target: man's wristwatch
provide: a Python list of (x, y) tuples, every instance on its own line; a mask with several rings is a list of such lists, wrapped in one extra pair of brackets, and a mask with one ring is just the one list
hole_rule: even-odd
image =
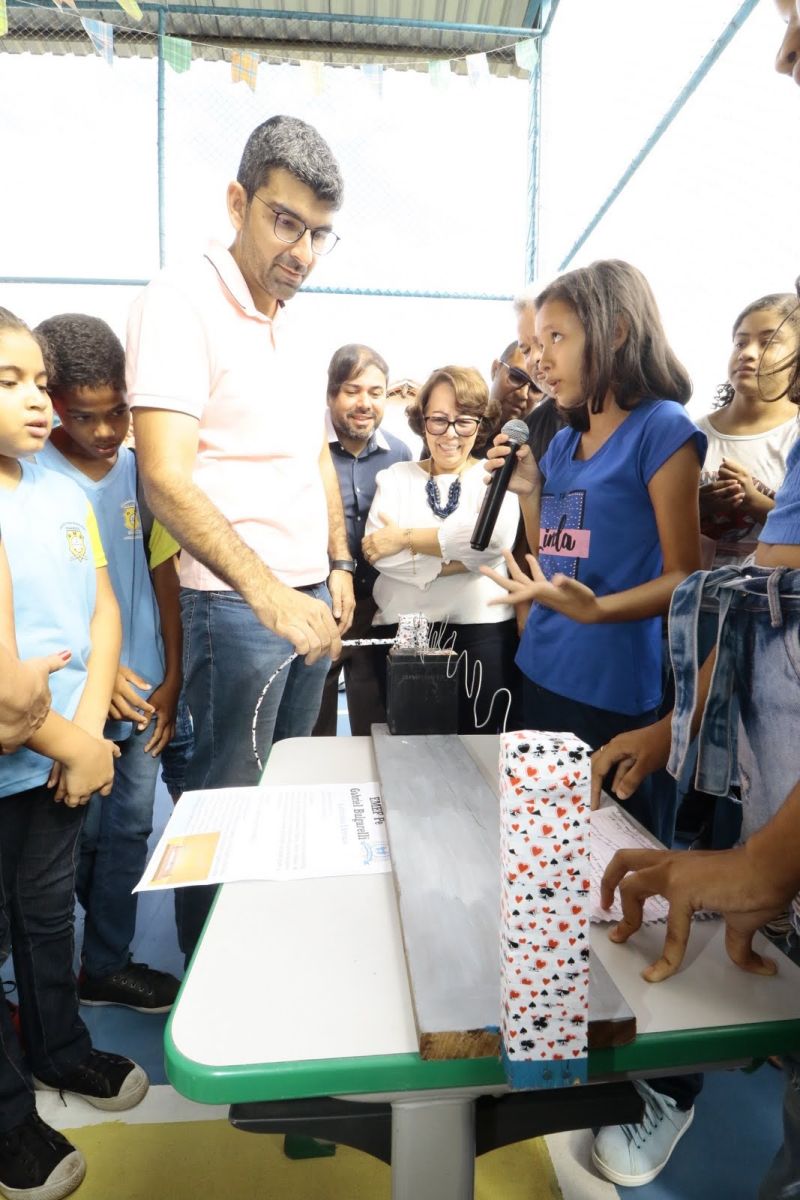
[(329, 560), (330, 571), (339, 570), (346, 571), (351, 574), (355, 574), (356, 565), (355, 561), (351, 559), (335, 559), (333, 560)]

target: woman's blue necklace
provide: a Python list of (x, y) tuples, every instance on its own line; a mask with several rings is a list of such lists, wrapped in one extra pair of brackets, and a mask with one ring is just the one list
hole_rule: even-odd
[(444, 506), (441, 505), (439, 492), (434, 477), (430, 474), (426, 484), (427, 502), (433, 513), (441, 519), (445, 519), (457, 509), (460, 500), (461, 490), (461, 481), (459, 476), (449, 485), (447, 500)]

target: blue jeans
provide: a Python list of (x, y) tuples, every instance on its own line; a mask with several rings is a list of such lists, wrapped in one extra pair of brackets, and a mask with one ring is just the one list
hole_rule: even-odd
[(690, 727), (695, 704), (700, 659), (697, 634), (701, 609), (711, 606), (718, 608), (717, 656), (698, 740), (696, 787), (717, 797), (727, 795), (738, 768), (743, 813), (742, 836), (746, 839), (775, 814), (800, 778), (797, 732), (800, 727), (800, 570), (752, 567), (726, 567), (694, 574), (674, 592), (670, 613), (670, 647), (675, 675), (676, 694), (668, 771), (678, 778), (689, 755), (691, 739)]
[(191, 756), (194, 738), (191, 718), (182, 689), (179, 699), (176, 713), (175, 730), (174, 736), (161, 753), (161, 771), (162, 779), (172, 800), (176, 801), (182, 794), (186, 786), (186, 770)]
[(144, 746), (152, 735), (152, 724), (142, 732), (133, 731), (129, 738), (118, 744), (122, 755), (115, 761), (113, 790), (108, 797), (94, 796), (89, 804), (81, 840), (75, 894), (86, 912), (82, 955), (83, 967), (90, 977), (101, 978), (122, 969), (128, 962), (136, 923), (137, 897), (132, 890), (141, 877), (146, 863), (148, 839), (152, 830), (154, 799), (160, 760), (144, 753)]
[[(704, 715), (698, 735), (697, 788), (714, 795), (726, 795), (738, 766), (743, 812), (742, 832), (745, 839), (772, 818), (800, 778), (797, 732), (800, 727), (800, 570), (752, 567), (726, 567), (694, 574), (674, 592), (670, 613), (670, 644), (676, 687), (670, 772), (678, 777), (688, 759), (700, 661), (698, 634), (702, 610), (718, 610), (717, 654)], [(784, 1102), (784, 1142), (759, 1189), (759, 1200), (796, 1200), (800, 1195), (800, 1055), (784, 1057), (787, 1080)], [(798, 961), (796, 936), (788, 951)], [(794, 925), (799, 926), (795, 899)]]
[[(194, 748), (186, 773), (187, 790), (257, 785), (261, 774), (254, 752), (252, 724), (257, 703), (269, 678), (293, 652), (292, 644), (265, 628), (242, 597), (231, 591), (213, 592), (181, 589), (184, 642), (184, 692), (194, 725)], [(309, 667), (299, 656), (274, 679), (261, 704), (255, 734), (260, 760), (265, 764), (272, 744), (285, 738), (309, 736), (314, 728), (330, 659), (326, 657)], [(180, 888), (175, 895), (179, 945), (187, 958), (194, 951), (215, 894), (215, 887)], [(297, 590), (330, 604), (330, 595), (324, 583)]]
[(80, 832), (86, 810), (55, 803), (50, 790), (43, 786), (0, 799), (0, 942), (10, 937), (20, 1005), (20, 1018), (27, 1055), (26, 1061), (11, 1023), (7, 1006), (0, 998), (0, 1134), (12, 1129), (35, 1109), (30, 1071), (48, 1083), (55, 1083), (88, 1058), (92, 1046), (88, 1032), (79, 1015), (77, 991), (73, 970), (74, 934), (74, 887)]

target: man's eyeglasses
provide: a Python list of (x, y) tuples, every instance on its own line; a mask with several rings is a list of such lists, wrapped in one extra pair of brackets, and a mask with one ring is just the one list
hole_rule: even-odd
[(510, 365), (501, 359), (501, 364), (506, 370), (509, 382), (518, 388), (525, 386), (533, 387), (537, 391), (539, 390), (533, 379), (524, 370)]
[(275, 214), (274, 227), (274, 233), (279, 240), (287, 244), (294, 244), (302, 238), (308, 229), (311, 233), (311, 247), (313, 252), (318, 255), (326, 255), (332, 250), (340, 239), (338, 235), (330, 229), (320, 228), (312, 230), (302, 221), (298, 218), (274, 207), (255, 192), (255, 197)]
[(453, 420), (449, 420), (444, 416), (433, 415), (424, 419), (424, 424), (428, 433), (437, 436), (444, 435), (452, 426), (458, 436), (467, 437), (472, 436), (477, 430), (480, 424), (480, 418), (465, 416), (459, 416)]

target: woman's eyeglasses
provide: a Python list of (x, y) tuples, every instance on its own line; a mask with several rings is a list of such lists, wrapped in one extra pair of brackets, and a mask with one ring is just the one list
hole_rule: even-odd
[(452, 426), (458, 436), (467, 437), (472, 436), (477, 430), (480, 423), (480, 418), (465, 416), (459, 416), (453, 420), (449, 420), (444, 416), (433, 415), (424, 419), (425, 430), (429, 433), (436, 436), (444, 435)]
[(501, 364), (506, 370), (509, 382), (518, 388), (526, 386), (539, 390), (533, 379), (524, 370), (510, 365), (501, 359)]

